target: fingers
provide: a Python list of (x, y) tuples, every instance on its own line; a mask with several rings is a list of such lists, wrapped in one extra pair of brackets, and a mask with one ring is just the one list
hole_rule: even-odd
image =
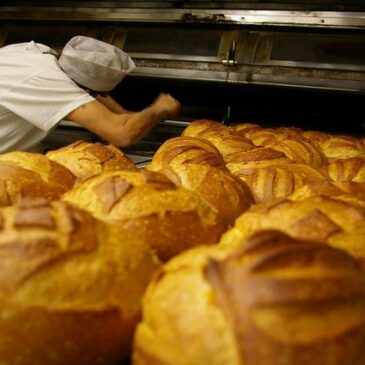
[(167, 93), (161, 93), (157, 98), (154, 103), (154, 107), (158, 109), (160, 113), (162, 118), (170, 117), (175, 116), (179, 114), (181, 109), (181, 104), (174, 98), (169, 94)]

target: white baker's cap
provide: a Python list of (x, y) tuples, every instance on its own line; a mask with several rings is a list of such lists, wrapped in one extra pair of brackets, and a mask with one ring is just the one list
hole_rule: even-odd
[(130, 56), (118, 48), (112, 45), (93, 38), (82, 36), (76, 36), (71, 38), (64, 48), (58, 62), (65, 73), (72, 79), (79, 84), (91, 90), (96, 91), (107, 92), (112, 90), (118, 85), (125, 75), (129, 73), (136, 67)]

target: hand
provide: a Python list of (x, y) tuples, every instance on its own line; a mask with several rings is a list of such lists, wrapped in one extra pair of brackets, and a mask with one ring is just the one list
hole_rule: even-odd
[(159, 114), (162, 119), (164, 119), (168, 117), (172, 117), (176, 116), (180, 113), (181, 105), (178, 101), (169, 94), (161, 93), (157, 98), (152, 105), (156, 110)]

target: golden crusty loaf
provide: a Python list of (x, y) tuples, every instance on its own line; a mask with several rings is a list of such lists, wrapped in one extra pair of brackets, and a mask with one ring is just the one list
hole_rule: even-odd
[(365, 183), (347, 182), (334, 182), (323, 180), (325, 181), (316, 181), (308, 183), (304, 185), (288, 197), (289, 200), (302, 200), (306, 199), (310, 197), (316, 197), (320, 196), (324, 197), (328, 197), (346, 202), (353, 205), (365, 207)]
[(129, 354), (133, 333), (140, 316), (141, 298), (150, 279), (158, 264), (147, 245), (117, 227), (95, 219), (88, 213), (63, 202), (50, 203), (39, 200), (25, 200), (19, 205), (0, 209), (0, 364), (5, 365), (104, 365), (119, 364)]
[(184, 130), (182, 134), (183, 136), (198, 137), (203, 133), (208, 130), (215, 130), (223, 132), (224, 131), (228, 129), (228, 127), (219, 122), (211, 120), (205, 119), (200, 119), (202, 120), (197, 120), (190, 122), (188, 126)]
[(324, 155), (321, 150), (314, 145), (308, 140), (298, 134), (298, 135), (287, 137), (279, 140), (267, 146), (271, 148), (284, 153), (288, 158), (297, 163), (306, 164), (318, 169), (326, 169), (327, 163), (326, 159)]
[(160, 171), (180, 186), (197, 193), (215, 207), (219, 213), (224, 219), (227, 224), (232, 224), (236, 218), (253, 204), (254, 200), (251, 192), (247, 185), (241, 180), (229, 172), (218, 168), (206, 165), (188, 164), (171, 167)]
[(327, 163), (325, 156), (319, 146), (313, 143), (302, 134), (300, 133), (300, 129), (296, 128), (284, 127), (274, 129), (268, 128), (259, 128), (240, 129), (238, 125), (234, 128), (241, 134), (253, 142), (256, 146), (264, 146), (284, 153), (286, 157), (295, 162), (307, 164), (318, 169), (323, 169)]
[(249, 175), (240, 177), (250, 188), (254, 196), (256, 202), (268, 203), (285, 198), (293, 193), (302, 186), (314, 181), (321, 181), (326, 180), (325, 176), (315, 169), (307, 165), (293, 163), (283, 164), (284, 165), (272, 166), (258, 169), (257, 171)]
[(252, 207), (235, 221), (235, 226), (224, 234), (221, 240), (221, 245), (232, 245), (240, 239), (246, 238), (258, 231), (268, 229), (275, 229), (280, 230), (294, 237), (302, 239), (310, 239), (315, 241), (324, 242), (336, 248), (346, 251), (358, 260), (365, 269), (365, 208), (357, 204), (328, 197), (317, 196), (295, 201), (286, 200), (270, 205), (257, 205)]
[(225, 164), (222, 156), (213, 144), (204, 139), (192, 137), (176, 137), (168, 140), (161, 145), (154, 155), (152, 160), (148, 167), (149, 170), (153, 171), (157, 171), (170, 166), (178, 166), (187, 163), (191, 163), (203, 165), (207, 165), (225, 169)]
[(348, 181), (359, 182), (365, 182), (365, 158), (357, 157), (346, 159), (339, 159), (333, 160), (329, 163), (328, 168), (328, 174), (333, 181), (337, 182), (344, 182)]
[(311, 141), (313, 144), (317, 144), (321, 149), (324, 154), (327, 158), (336, 159), (346, 159), (361, 156), (365, 156), (365, 150), (364, 146), (361, 142), (361, 140), (351, 136), (345, 135), (334, 135), (313, 131), (305, 131), (301, 134)]
[(319, 143), (325, 155), (329, 158), (341, 158), (345, 159), (358, 156), (365, 156), (365, 149), (360, 140), (350, 136), (331, 136), (326, 140)]
[(50, 160), (41, 154), (26, 152), (12, 152), (0, 155), (0, 206), (7, 206), (15, 203), (25, 197), (43, 197), (49, 200), (56, 200), (74, 185), (75, 177), (68, 169), (57, 163)]
[(246, 151), (229, 155), (226, 159), (226, 167), (235, 175), (239, 177), (245, 177), (254, 173), (259, 169), (271, 166), (279, 166), (293, 162), (288, 158), (286, 157), (284, 153), (270, 148), (262, 147), (256, 147), (256, 148)]
[(182, 135), (184, 136), (197, 137), (205, 139), (211, 142), (219, 151), (224, 158), (230, 154), (250, 150), (256, 146), (249, 140), (238, 133), (237, 133), (231, 128), (229, 128), (217, 122), (206, 120), (199, 120), (197, 121), (191, 122), (189, 126), (183, 131)]
[(0, 154), (0, 161), (14, 165), (34, 172), (40, 175), (43, 181), (49, 184), (53, 184), (61, 186), (66, 191), (74, 185), (75, 181), (75, 177), (70, 170), (60, 164), (49, 159), (43, 154), (20, 151), (17, 151)]
[(103, 172), (121, 170), (135, 171), (138, 169), (129, 158), (122, 153), (119, 149), (112, 145), (105, 145), (101, 143), (91, 143), (83, 141), (78, 141), (76, 142), (56, 150), (50, 151), (46, 154), (48, 158), (68, 168), (78, 179), (78, 181), (82, 181)]
[(237, 243), (237, 249), (224, 255), (215, 249), (194, 249), (177, 257), (164, 266), (149, 286), (143, 303), (143, 321), (138, 325), (135, 338), (133, 355), (134, 365), (185, 365), (189, 364), (232, 365), (363, 365), (365, 360), (365, 274), (354, 260), (345, 253), (327, 246), (293, 239), (279, 232), (263, 232), (247, 240)]
[(262, 128), (260, 125), (252, 123), (240, 123), (235, 125), (231, 128), (234, 130), (237, 132), (238, 132), (243, 135), (246, 132), (251, 129)]
[(280, 136), (275, 130), (276, 129), (259, 127), (253, 128), (241, 128), (237, 126), (233, 128), (236, 132), (248, 139), (255, 145), (258, 146), (268, 146), (276, 142)]
[(164, 175), (154, 172), (146, 171), (138, 172), (121, 171), (105, 173), (88, 180), (66, 193), (63, 199), (84, 208), (99, 218), (117, 223), (128, 231), (143, 238), (156, 252), (160, 259), (166, 260), (188, 248), (201, 244), (216, 243), (226, 226), (216, 209), (196, 193), (182, 188), (178, 188), (168, 179)]

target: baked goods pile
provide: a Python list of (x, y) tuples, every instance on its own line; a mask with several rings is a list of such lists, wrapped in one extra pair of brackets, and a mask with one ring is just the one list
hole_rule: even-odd
[(132, 362), (136, 365), (183, 365), (187, 364), (244, 365), (365, 365), (365, 145), (354, 137), (336, 136), (293, 128), (265, 128), (251, 124), (239, 124), (231, 128), (207, 119), (190, 123), (180, 137), (170, 139), (161, 146), (147, 167), (140, 170), (117, 148), (99, 143), (78, 142), (43, 155), (25, 152), (12, 152), (0, 156), (0, 365), (119, 365), (133, 353)]

